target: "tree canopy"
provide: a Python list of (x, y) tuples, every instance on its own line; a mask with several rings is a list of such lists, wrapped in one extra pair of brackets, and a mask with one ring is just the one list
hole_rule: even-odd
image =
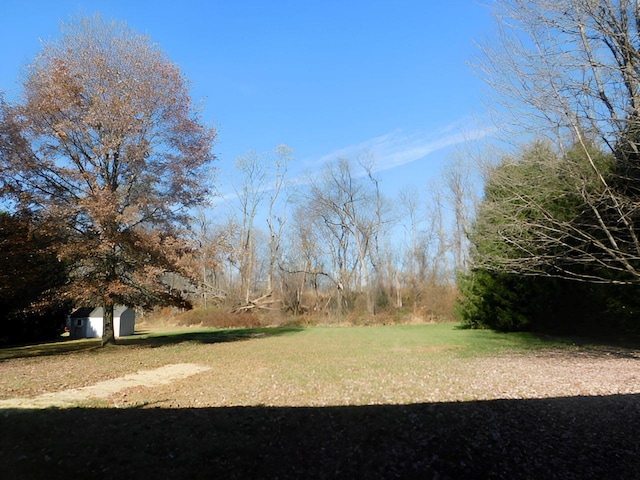
[(70, 265), (70, 281), (63, 293), (68, 298), (105, 307), (105, 331), (102, 342), (114, 340), (110, 313), (114, 304), (150, 304), (175, 300), (161, 281), (162, 274), (169, 271), (190, 275), (185, 258), (188, 248), (181, 231), (189, 221), (189, 209), (206, 201), (209, 190), (214, 129), (203, 124), (189, 94), (189, 85), (183, 74), (150, 39), (137, 33), (124, 24), (94, 16), (77, 18), (62, 26), (61, 39), (44, 43), (42, 51), (26, 69), (22, 100), (12, 103), (3, 101), (0, 107), (0, 165), (2, 194), (15, 202), (18, 207), (56, 224), (64, 236), (57, 255)]

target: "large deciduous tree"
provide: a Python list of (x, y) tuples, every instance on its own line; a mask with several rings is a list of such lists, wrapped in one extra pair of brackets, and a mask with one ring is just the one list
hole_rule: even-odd
[(188, 219), (188, 209), (204, 202), (208, 193), (207, 169), (214, 157), (211, 149), (216, 132), (203, 124), (190, 98), (188, 84), (183, 74), (150, 39), (131, 30), (126, 24), (108, 21), (99, 16), (77, 18), (62, 26), (61, 39), (44, 43), (41, 53), (26, 70), (21, 101), (14, 103), (3, 102), (0, 111), (0, 161), (2, 193), (9, 196), (23, 208), (57, 223), (65, 238), (58, 255), (71, 265), (70, 281), (64, 294), (77, 301), (103, 305), (105, 313), (103, 343), (114, 341), (113, 306), (118, 303), (151, 304), (175, 300), (160, 279), (165, 272), (189, 273), (184, 258), (189, 248), (180, 232)]

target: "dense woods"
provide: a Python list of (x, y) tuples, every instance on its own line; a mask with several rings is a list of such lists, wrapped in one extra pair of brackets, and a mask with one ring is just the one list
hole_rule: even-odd
[(339, 158), (327, 163), (312, 176), (296, 183), (286, 178), (286, 165), (295, 159), (294, 152), (282, 145), (271, 152), (260, 154), (251, 151), (237, 161), (234, 190), (237, 196), (216, 204), (214, 217), (201, 210), (193, 234), (201, 253), (198, 258), (203, 280), (193, 298), (201, 307), (233, 312), (253, 313), (273, 318), (305, 316), (306, 321), (368, 323), (452, 319), (452, 308), (455, 297), (455, 259), (464, 256), (464, 243), (456, 244), (453, 240), (445, 216), (451, 202), (445, 196), (464, 204), (470, 192), (443, 188), (430, 200), (419, 192), (407, 189), (398, 202), (383, 195), (371, 158), (365, 156), (355, 159)]

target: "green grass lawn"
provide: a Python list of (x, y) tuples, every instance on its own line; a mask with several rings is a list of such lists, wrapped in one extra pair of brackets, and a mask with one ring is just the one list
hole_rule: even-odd
[[(154, 329), (154, 328), (138, 330), (134, 336), (121, 338), (118, 343), (122, 346), (143, 346), (156, 347), (187, 342), (214, 343), (237, 340), (305, 333), (317, 342), (329, 344), (335, 341), (366, 346), (430, 345), (437, 346), (447, 345), (462, 347), (473, 355), (483, 353), (496, 353), (508, 350), (519, 350), (557, 345), (567, 342), (544, 339), (528, 333), (499, 333), (488, 330), (461, 329), (456, 323), (441, 323), (440, 324), (354, 327), (295, 327), (238, 329), (188, 328)], [(67, 337), (62, 337), (57, 341), (33, 345), (0, 348), (0, 361), (12, 358), (64, 354), (94, 349), (100, 344), (98, 339), (71, 340)]]
[[(177, 390), (128, 391), (125, 404), (130, 407), (144, 404), (196, 406), (262, 405), (299, 406), (399, 403), (407, 403), (445, 399), (473, 399), (477, 392), (466, 390), (465, 379), (477, 370), (477, 358), (520, 353), (559, 347), (560, 343), (542, 340), (530, 334), (501, 334), (483, 330), (463, 330), (452, 324), (399, 326), (279, 328), (217, 330), (213, 329), (153, 330), (121, 339), (118, 345), (101, 348), (98, 340), (74, 340), (23, 347), (0, 349), (0, 357), (12, 372), (0, 378), (0, 398), (31, 396), (39, 393), (83, 386), (142, 370), (173, 363), (191, 362), (211, 367), (211, 372), (182, 382)], [(111, 406), (107, 401), (99, 406)]]

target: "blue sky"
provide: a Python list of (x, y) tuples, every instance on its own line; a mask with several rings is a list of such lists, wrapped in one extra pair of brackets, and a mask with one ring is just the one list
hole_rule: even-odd
[(126, 21), (134, 30), (149, 35), (183, 71), (192, 84), (193, 99), (204, 101), (203, 119), (216, 125), (219, 133), (216, 149), (222, 194), (231, 190), (223, 184), (237, 157), (249, 151), (267, 152), (284, 143), (293, 149), (295, 160), (289, 171), (294, 175), (318, 168), (325, 161), (340, 157), (353, 157), (366, 150), (375, 158), (382, 187), (391, 195), (408, 184), (423, 188), (438, 172), (455, 147), (464, 141), (484, 137), (490, 128), (481, 122), (486, 113), (481, 96), (482, 82), (467, 64), (477, 52), (475, 44), (493, 31), (488, 8), (473, 0), (298, 0), (241, 0), (175, 1), (153, 0), (2, 0), (0, 7), (0, 88), (10, 100), (19, 94), (19, 71), (40, 51), (40, 39), (56, 38), (61, 22), (75, 15), (101, 13), (104, 17)]

